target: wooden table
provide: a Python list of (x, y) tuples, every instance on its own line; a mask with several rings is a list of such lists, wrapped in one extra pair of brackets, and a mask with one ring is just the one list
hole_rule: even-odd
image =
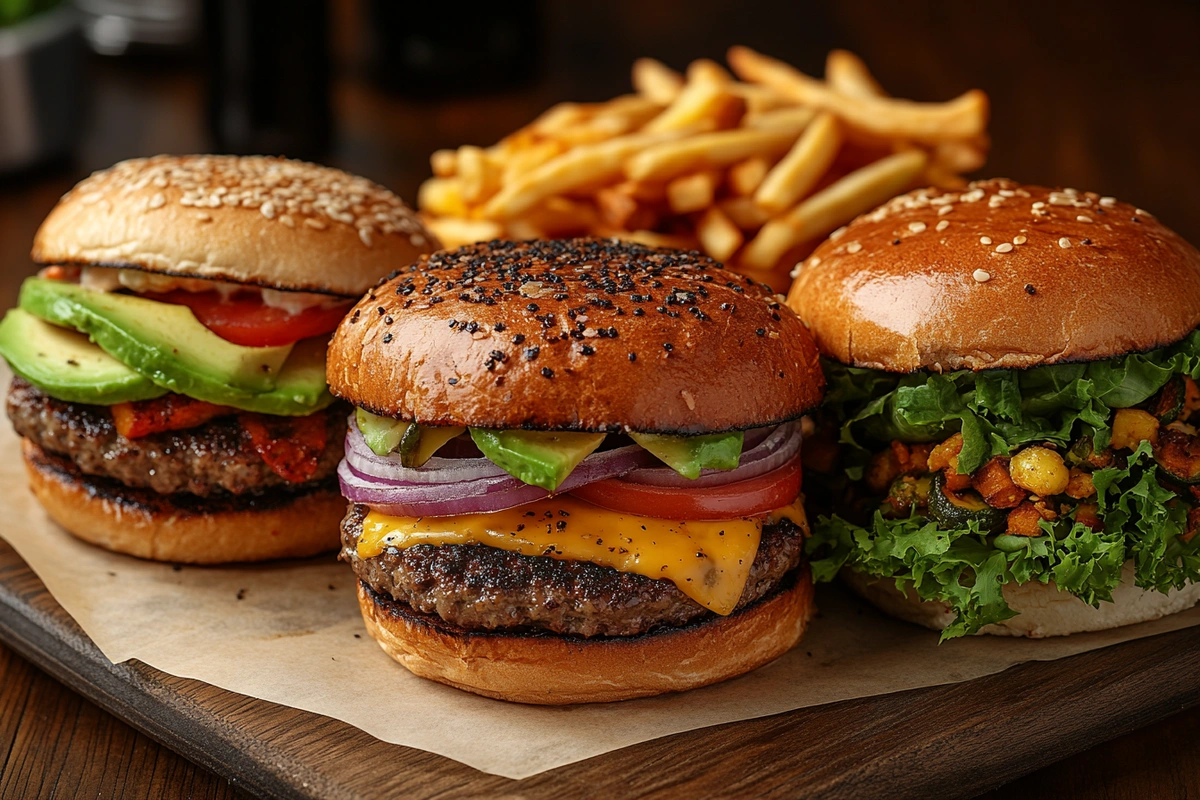
[[(1148, 208), (1190, 240), (1200, 242), (1195, 187), (1199, 186), (1200, 84), (1200, 5), (1150, 0), (1135, 7), (1027, 0), (982, 8), (936, 4), (881, 4), (860, 0), (820, 6), (768, 0), (731, 4), (708, 0), (664, 0), (627, 4), (544, 4), (543, 77), (532, 85), (493, 96), (414, 103), (381, 93), (363, 80), (355, 3), (339, 4), (335, 22), (339, 75), (334, 94), (340, 134), (328, 161), (379, 180), (410, 198), (428, 170), (425, 158), (433, 148), (468, 143), (489, 144), (557, 99), (602, 99), (628, 90), (627, 67), (635, 56), (653, 54), (678, 67), (697, 55), (719, 58), (728, 43), (746, 43), (819, 74), (825, 51), (838, 45), (858, 51), (896, 95), (942, 100), (979, 85), (992, 96), (994, 149), (987, 172), (1037, 182), (1099, 190)], [(0, 798), (65, 796), (222, 798), (241, 796), (237, 789), (151, 740), (60, 685), (0, 644)], [(77, 161), (0, 179), (0, 307), (12, 306), (20, 279), (33, 270), (26, 255), (34, 230), (61, 193), (88, 171), (137, 154), (207, 151), (202, 88), (195, 64), (89, 61), (93, 105)], [(1174, 798), (1200, 796), (1200, 709), (1193, 709), (1029, 775), (989, 796), (1045, 798)]]

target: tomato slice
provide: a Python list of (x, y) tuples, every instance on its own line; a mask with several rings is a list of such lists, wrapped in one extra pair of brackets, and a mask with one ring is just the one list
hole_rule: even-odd
[(801, 463), (798, 455), (780, 468), (753, 478), (721, 486), (701, 488), (670, 488), (631, 483), (620, 479), (609, 479), (588, 484), (569, 492), (574, 496), (603, 508), (643, 516), (680, 520), (702, 520), (729, 519), (760, 515), (793, 503), (799, 495), (801, 486)]
[(333, 331), (352, 306), (354, 301), (327, 307), (309, 307), (297, 313), (265, 305), (260, 296), (250, 292), (240, 292), (226, 298), (216, 291), (194, 292), (176, 290), (165, 293), (147, 293), (143, 295), (149, 299), (188, 306), (200, 322), (222, 338), (239, 345), (259, 347), (284, 345)]

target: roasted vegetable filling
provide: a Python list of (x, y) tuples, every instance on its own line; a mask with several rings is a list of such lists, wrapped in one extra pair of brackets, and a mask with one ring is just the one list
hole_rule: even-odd
[(1012, 370), (899, 375), (827, 362), (825, 366), (830, 392), (804, 448), (806, 478), (809, 498), (823, 498), (808, 546), (816, 578), (829, 581), (844, 565), (915, 591), (922, 599), (946, 602), (959, 616), (944, 637), (964, 635), (1014, 615), (1000, 591), (1004, 583), (1051, 582), (1094, 606), (1111, 598), (1125, 563), (1132, 560), (1136, 585), (1163, 593), (1200, 579), (1200, 364), (1200, 332), (1171, 347), (1107, 361)]

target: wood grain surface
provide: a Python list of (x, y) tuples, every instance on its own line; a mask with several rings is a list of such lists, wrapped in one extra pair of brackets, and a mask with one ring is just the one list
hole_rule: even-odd
[[(1200, 631), (1175, 633), (1050, 665), (1030, 665), (960, 687), (914, 691), (874, 705), (863, 701), (670, 737), (518, 783), (486, 777), (438, 757), (383, 745), (338, 723), (275, 707), (261, 711), (243, 698), (135, 665), (105, 665), (12, 551), (0, 544), (0, 638), (16, 646), (0, 646), (0, 797), (229, 798), (247, 792), (293, 796), (557, 796), (800, 795), (802, 785), (831, 797), (966, 796), (1032, 771), (987, 797), (1137, 800), (1200, 797), (1200, 710), (1196, 703)], [(595, 100), (628, 91), (628, 65), (638, 55), (656, 55), (679, 68), (698, 55), (720, 58), (729, 43), (746, 43), (818, 74), (829, 47), (850, 47), (865, 58), (892, 93), (934, 101), (979, 85), (991, 94), (993, 149), (986, 173), (1113, 194), (1148, 208), (1191, 240), (1200, 242), (1200, 215), (1192, 188), (1200, 183), (1200, 58), (1200, 4), (1183, 0), (1146, 0), (1141, 3), (1023, 0), (1003, 4), (887, 3), (858, 0), (829, 4), (783, 0), (621, 0), (603, 4), (543, 3), (543, 69), (536, 83), (491, 95), (413, 102), (380, 91), (365, 80), (360, 2), (336, 3), (337, 78), (334, 86), (339, 140), (328, 161), (379, 180), (411, 199), (428, 170), (427, 154), (436, 147), (490, 143), (559, 99)], [(11, 306), (20, 280), (34, 269), (26, 257), (34, 229), (61, 193), (89, 171), (133, 155), (210, 150), (198, 61), (89, 60), (90, 108), (78, 159), (0, 180), (0, 307)], [(380, 778), (338, 778), (374, 757), (385, 765)], [(100, 708), (119, 711), (149, 738)]]

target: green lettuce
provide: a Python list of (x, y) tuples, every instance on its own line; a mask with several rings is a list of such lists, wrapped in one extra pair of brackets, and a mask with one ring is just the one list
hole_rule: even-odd
[[(864, 574), (894, 580), (898, 589), (913, 589), (922, 599), (945, 601), (958, 617), (942, 638), (960, 636), (1014, 616), (1000, 592), (1004, 583), (1050, 582), (1093, 605), (1111, 598), (1126, 560), (1133, 560), (1137, 586), (1164, 592), (1200, 580), (1200, 536), (1185, 544), (1177, 538), (1186, 531), (1187, 505), (1158, 483), (1148, 443), (1143, 443), (1122, 466), (1098, 470), (1092, 474), (1104, 530), (1097, 532), (1068, 518), (1041, 524), (1046, 535), (1031, 539), (1014, 552), (998, 549), (989, 536), (975, 528), (943, 530), (921, 516), (889, 520), (878, 512), (863, 526), (835, 516), (818, 518), (807, 546), (817, 580), (830, 580), (845, 564)], [(1066, 447), (1082, 436), (1092, 436), (1097, 450), (1109, 445), (1112, 410), (1145, 403), (1176, 373), (1200, 380), (1200, 331), (1195, 331), (1182, 341), (1166, 348), (1105, 361), (1009, 370), (898, 375), (825, 362), (829, 391), (822, 412), (838, 421), (849, 479), (858, 480), (871, 453), (893, 439), (909, 442), (939, 441), (958, 431), (963, 437), (959, 471), (972, 473), (993, 456), (1008, 455), (1026, 443), (1051, 441)]]

